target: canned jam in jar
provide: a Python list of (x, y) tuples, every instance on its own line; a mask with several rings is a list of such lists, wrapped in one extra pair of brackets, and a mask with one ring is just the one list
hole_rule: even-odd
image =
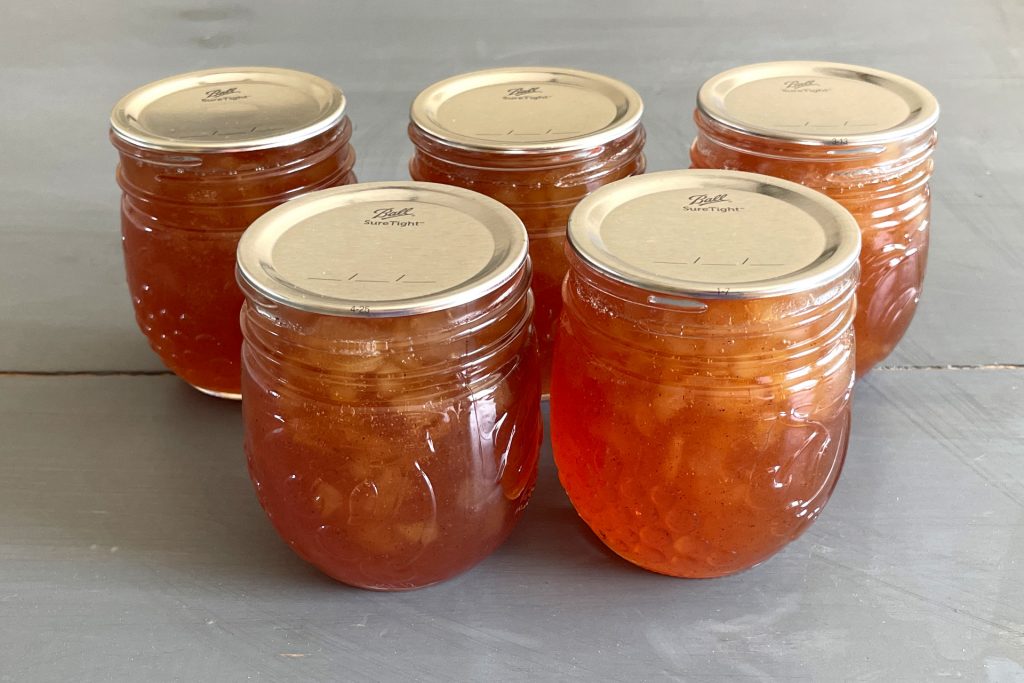
[(308, 191), (354, 182), (354, 152), (349, 144), (351, 125), (344, 115), (345, 99), (340, 90), (325, 80), (309, 74), (278, 68), (233, 68), (192, 72), (148, 84), (125, 96), (112, 111), (110, 137), (121, 158), (116, 177), (122, 189), (122, 239), (128, 283), (138, 324), (168, 369), (202, 392), (228, 398), (239, 398), (241, 335), (237, 323), (243, 297), (234, 280), (235, 252), (240, 235), (252, 221), (271, 208)]
[(526, 233), (519, 218), (498, 202), (468, 190), (430, 183), (366, 183), (317, 192), (290, 202), (258, 219), (242, 238), (238, 253), (238, 277), (247, 298), (242, 310), (245, 447), (258, 498), (277, 531), (299, 555), (335, 579), (359, 587), (382, 590), (412, 589), (439, 582), (473, 566), (502, 543), (522, 513), (534, 487), (542, 431), (539, 400), (540, 385)]
[(774, 62), (739, 67), (714, 76), (700, 88), (695, 116), (698, 134), (691, 148), (692, 167), (740, 170), (776, 176), (809, 186), (837, 200), (855, 216), (862, 232), (861, 281), (857, 295), (857, 374), (862, 375), (888, 356), (907, 330), (918, 304), (926, 268), (930, 215), (930, 189), (938, 105), (931, 92), (909, 80), (880, 70), (823, 62)]
[(644, 128), (639, 124), (643, 106), (639, 95), (625, 83), (597, 74), (568, 69), (524, 67), (487, 70), (460, 75), (429, 86), (412, 103), (409, 135), (415, 147), (409, 170), (413, 179), (461, 186), (493, 197), (515, 211), (530, 233), (530, 253), (533, 266), (533, 290), (536, 301), (535, 324), (539, 336), (544, 394), (549, 384), (551, 350), (561, 304), (561, 285), (568, 268), (564, 253), (565, 228), (570, 213), (578, 201), (598, 187), (644, 171)]
[(720, 171), (672, 171), (627, 179), (598, 190), (576, 207), (568, 226), (570, 269), (564, 288), (565, 303), (556, 342), (551, 393), (552, 442), (560, 479), (579, 515), (612, 550), (643, 569), (680, 577), (715, 577), (740, 571), (763, 561), (801, 534), (821, 512), (838, 478), (847, 447), (854, 368), (854, 323), (859, 233), (854, 218), (833, 200), (800, 185), (761, 175)]

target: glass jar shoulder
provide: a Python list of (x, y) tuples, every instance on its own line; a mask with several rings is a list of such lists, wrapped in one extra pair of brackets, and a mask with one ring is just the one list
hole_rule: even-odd
[(643, 150), (645, 133), (641, 125), (619, 138), (599, 147), (560, 153), (518, 154), (463, 150), (427, 136), (411, 124), (408, 133), (414, 145), (414, 153), (409, 166), (413, 179), (459, 185), (487, 194), (514, 208), (519, 205), (541, 207), (547, 206), (557, 212), (568, 201), (568, 209), (590, 190), (618, 179), (643, 172), (645, 165)]
[(286, 147), (236, 152), (196, 153), (168, 152), (137, 147), (111, 134), (111, 140), (120, 155), (117, 179), (124, 192), (131, 197), (162, 204), (173, 203), (195, 206), (228, 207), (283, 202), (295, 194), (344, 183), (355, 163), (355, 153), (350, 143), (351, 125), (346, 117), (336, 126), (312, 138)]

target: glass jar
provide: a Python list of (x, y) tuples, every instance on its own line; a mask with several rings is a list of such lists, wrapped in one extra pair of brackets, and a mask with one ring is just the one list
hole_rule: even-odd
[(253, 224), (238, 245), (238, 276), (247, 300), (242, 310), (245, 447), (258, 498), (277, 531), (299, 555), (338, 581), (368, 589), (401, 590), (431, 585), (472, 567), (502, 543), (523, 511), (535, 483), (541, 434), (539, 370), (525, 229), (513, 213), (494, 200), (464, 189), (429, 183), (367, 183), (313, 193), (271, 211)]
[(556, 342), (551, 393), (552, 440), (559, 477), (579, 515), (614, 552), (645, 569), (678, 577), (715, 577), (740, 571), (763, 561), (801, 534), (818, 517), (837, 481), (847, 446), (854, 367), (854, 321), (860, 233), (852, 216), (829, 198), (796, 184), (756, 174), (716, 171), (671, 171), (627, 179), (598, 190), (576, 207), (568, 226), (570, 269), (564, 288), (565, 303)]
[(273, 68), (211, 69), (180, 75), (143, 86), (119, 101), (112, 114), (110, 139), (121, 156), (116, 178), (122, 190), (122, 239), (128, 283), (138, 324), (166, 367), (200, 391), (225, 398), (239, 398), (241, 334), (237, 322), (243, 297), (234, 280), (235, 252), (240, 235), (257, 217), (285, 201), (309, 191), (356, 182), (352, 172), (355, 156), (349, 142), (352, 130), (341, 91), (325, 80), (305, 73)]
[(568, 268), (564, 253), (565, 229), (569, 215), (579, 200), (598, 187), (644, 171), (644, 128), (639, 124), (643, 106), (639, 95), (625, 83), (603, 76), (577, 70), (544, 68), (503, 68), (463, 74), (431, 85), (418, 95), (412, 106), (409, 134), (415, 149), (409, 166), (412, 179), (456, 185), (493, 197), (515, 211), (528, 229), (533, 273), (532, 287), (536, 301), (535, 323), (540, 341), (543, 393), (548, 391), (553, 338), (561, 305), (561, 285)]
[(693, 167), (748, 171), (780, 177), (812, 187), (837, 200), (855, 216), (862, 230), (861, 275), (856, 323), (858, 376), (862, 376), (891, 353), (911, 323), (920, 297), (927, 262), (930, 216), (930, 181), (939, 108), (934, 97), (920, 85), (890, 73), (857, 66), (819, 62), (775, 62), (738, 67), (710, 78), (700, 89), (695, 117), (698, 133), (690, 152)]

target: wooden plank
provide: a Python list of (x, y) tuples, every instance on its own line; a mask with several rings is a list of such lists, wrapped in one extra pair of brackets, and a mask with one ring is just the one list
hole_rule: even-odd
[(851, 453), (834, 499), (812, 530), (766, 564), (738, 576), (709, 581), (682, 581), (645, 573), (609, 554), (577, 519), (557, 483), (547, 449), (534, 502), (509, 542), (475, 570), (438, 587), (399, 595), (365, 592), (333, 583), (295, 557), (276, 537), (254, 500), (244, 466), (238, 405), (201, 396), (171, 377), (2, 377), (0, 386), (0, 632), (0, 669), (6, 680), (298, 680), (321, 679), (428, 680), (571, 678), (593, 680), (836, 680), (1017, 680), (1024, 672), (1024, 374), (1020, 370), (877, 371), (858, 387)]

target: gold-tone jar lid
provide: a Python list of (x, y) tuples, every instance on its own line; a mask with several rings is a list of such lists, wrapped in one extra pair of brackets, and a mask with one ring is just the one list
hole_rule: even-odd
[(636, 91), (621, 81), (601, 75), (578, 70), (546, 67), (518, 67), (485, 70), (460, 75), (435, 83), (424, 90), (414, 99), (410, 114), (412, 123), (426, 134), (451, 146), (465, 150), (515, 154), (569, 151), (598, 146), (624, 135), (638, 126), (643, 108), (642, 100)]
[(323, 133), (342, 119), (346, 102), (342, 91), (325, 79), (306, 73), (287, 69), (263, 67), (241, 67), (203, 70), (174, 76), (145, 85), (128, 94), (117, 103), (111, 114), (111, 128), (117, 136), (136, 146), (154, 150), (203, 152), (244, 151), (273, 148), (294, 144)]
[(755, 64), (733, 68), (710, 78), (700, 88), (697, 99), (698, 110), (718, 123), (743, 133), (812, 145), (854, 145), (890, 142), (919, 134), (933, 127), (938, 119), (939, 107), (935, 97), (924, 87), (908, 79), (881, 70), (839, 63), (807, 61), (781, 61)]
[(372, 317), (402, 316), (444, 309), (473, 301), (511, 279), (527, 260), (528, 235), (520, 219), (501, 203), (476, 192), (448, 185), (409, 181), (362, 183), (313, 192), (280, 205), (257, 219), (243, 234), (237, 252), (239, 278), (261, 294), (290, 307), (333, 315)]
[(578, 204), (568, 222), (568, 238), (572, 249), (595, 269), (621, 282), (656, 292), (700, 298), (759, 298), (790, 294), (831, 282), (856, 265), (860, 250), (860, 231), (854, 217), (836, 201), (799, 184), (759, 174), (712, 170), (682, 170), (649, 174), (616, 181), (595, 191)]

